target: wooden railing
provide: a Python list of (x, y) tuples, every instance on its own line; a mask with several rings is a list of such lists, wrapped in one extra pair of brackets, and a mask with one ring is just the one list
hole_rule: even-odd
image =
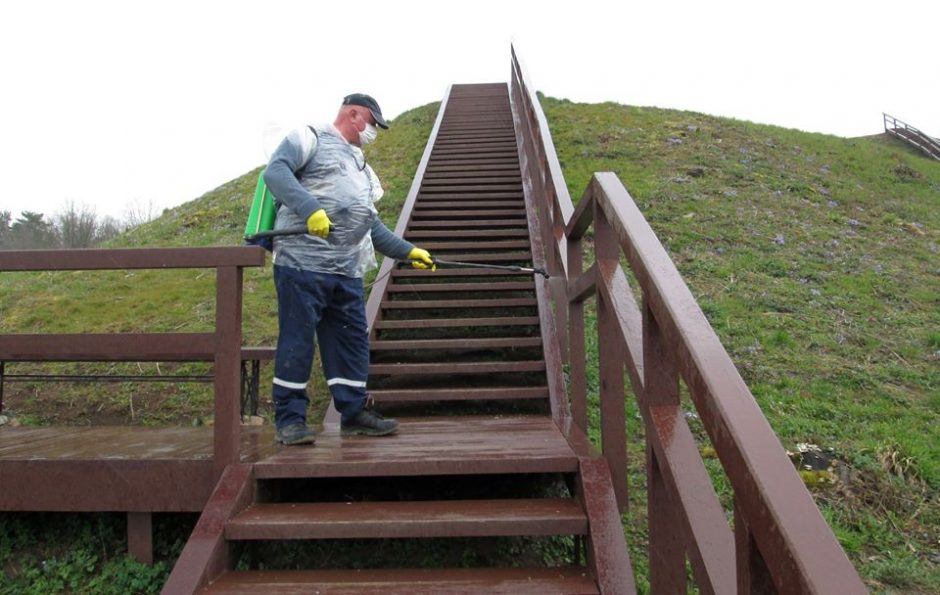
[(888, 114), (883, 113), (885, 133), (898, 138), (914, 146), (929, 156), (940, 161), (940, 139), (934, 138), (920, 130)]
[[(538, 237), (534, 239), (541, 244), (541, 250), (534, 244), (532, 252), (544, 261), (535, 263), (549, 273), (549, 283), (556, 321), (560, 329), (566, 327), (567, 307), (565, 280), (567, 276), (566, 240), (564, 236), (565, 226), (573, 211), (573, 206), (561, 170), (545, 117), (534, 93), (527, 90), (531, 88), (526, 75), (512, 47), (512, 66), (510, 90), (524, 189), (527, 197), (534, 197), (543, 202), (544, 208), (538, 212), (538, 219), (533, 228), (538, 230)], [(567, 361), (566, 337), (561, 336), (562, 357)]]
[(219, 478), (226, 466), (239, 461), (239, 395), (241, 386), (242, 296), (243, 267), (255, 267), (264, 265), (265, 253), (261, 247), (219, 247), (215, 248), (113, 249), (12, 251), (0, 251), (0, 272), (154, 269), (216, 268), (215, 328), (213, 332), (199, 333), (29, 334), (0, 334), (0, 361), (214, 361), (214, 433), (213, 444), (215, 477)]
[[(686, 593), (686, 561), (690, 561), (696, 585), (705, 593), (865, 593), (864, 585), (832, 533), (743, 380), (658, 239), (615, 173), (595, 173), (576, 209), (571, 213), (562, 181), (543, 114), (513, 52), (511, 96), (519, 113), (528, 113), (517, 126), (524, 177), (529, 178), (526, 188), (537, 200), (537, 217), (551, 274), (564, 274), (570, 366), (568, 400), (571, 422), (588, 432), (587, 363), (584, 304), (592, 296), (596, 297), (598, 360), (601, 447), (610, 467), (621, 510), (627, 509), (627, 480), (624, 370), (645, 424), (650, 582), (652, 593)], [(733, 491), (733, 529), (714, 489), (680, 403), (680, 382), (684, 383)], [(584, 242), (593, 238), (595, 260), (584, 270)], [(638, 301), (620, 261), (627, 261), (640, 295)], [(566, 266), (557, 260), (566, 254)]]

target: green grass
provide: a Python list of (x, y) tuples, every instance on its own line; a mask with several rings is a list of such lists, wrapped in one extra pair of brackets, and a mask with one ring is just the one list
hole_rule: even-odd
[[(940, 543), (940, 300), (940, 165), (882, 137), (846, 139), (694, 113), (612, 104), (583, 105), (543, 96), (542, 101), (572, 198), (580, 197), (593, 171), (617, 172), (665, 246), (783, 444), (813, 443), (832, 451), (843, 472), (837, 485), (813, 485), (814, 498), (856, 567), (874, 592), (935, 592), (940, 590), (937, 550)], [(3, 274), (0, 278), (0, 332), (207, 330), (213, 322), (212, 273), (203, 271), (121, 273)], [(7, 406), (28, 422), (87, 423), (98, 415), (131, 423), (184, 423), (211, 410), (211, 398), (202, 386), (188, 387), (155, 402), (151, 395), (54, 389), (17, 385), (23, 392), (6, 395)], [(257, 176), (256, 169), (116, 240), (114, 246), (238, 245)], [(438, 108), (430, 104), (403, 114), (367, 153), (387, 189), (378, 209), (386, 223), (393, 228)], [(628, 406), (631, 506), (624, 523), (642, 589), (645, 581), (645, 485), (642, 425), (633, 401)], [(276, 306), (269, 267), (246, 273), (244, 326), (247, 344), (272, 344), (276, 335)], [(716, 459), (705, 460), (724, 502), (728, 501), (726, 482)], [(65, 411), (50, 419), (49, 402), (74, 404), (75, 414)], [(693, 432), (708, 446), (700, 423), (692, 422)], [(318, 412), (327, 405), (322, 397), (313, 404)]]
[[(664, 245), (786, 448), (805, 442), (833, 449), (846, 472), (844, 483), (812, 487), (816, 500), (855, 564), (874, 591), (935, 592), (940, 586), (936, 552), (940, 539), (940, 416), (940, 352), (937, 347), (940, 316), (940, 165), (883, 138), (845, 139), (690, 113), (610, 104), (582, 105), (544, 97), (543, 103), (572, 198), (579, 198), (593, 171), (617, 172)], [(642, 541), (645, 512), (631, 511), (627, 521), (629, 539)], [(633, 481), (644, 483), (641, 448), (632, 456)], [(645, 506), (645, 488), (635, 489), (634, 508)], [(632, 550), (639, 567), (645, 567), (643, 547)], [(631, 445), (642, 442), (641, 428), (630, 435)]]

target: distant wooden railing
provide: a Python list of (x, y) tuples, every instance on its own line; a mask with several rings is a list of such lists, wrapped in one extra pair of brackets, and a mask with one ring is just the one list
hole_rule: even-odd
[[(570, 367), (568, 401), (571, 421), (586, 433), (588, 425), (584, 302), (596, 296), (599, 391), (602, 451), (609, 464), (621, 511), (627, 507), (627, 472), (625, 418), (625, 370), (645, 424), (650, 578), (651, 593), (686, 593), (686, 560), (690, 561), (695, 582), (704, 593), (866, 593), (860, 578), (836, 540), (750, 392), (666, 252), (623, 185), (613, 173), (596, 173), (574, 212), (570, 212), (560, 172), (543, 114), (513, 51), (512, 99), (533, 115), (516, 127), (522, 160), (538, 172), (523, 169), (523, 175), (530, 178), (528, 190), (539, 200), (537, 217), (551, 274), (564, 273)], [(734, 495), (733, 530), (717, 496), (680, 403), (680, 380), (684, 383), (725, 472)], [(584, 271), (584, 244), (593, 229), (594, 262)], [(627, 261), (641, 296), (638, 302), (620, 262)], [(557, 261), (565, 253), (566, 267)]]
[(263, 266), (266, 252), (260, 247), (215, 247), (206, 248), (115, 249), (0, 251), (0, 272), (153, 269), (216, 268), (216, 306), (214, 331), (205, 333), (23, 334), (0, 334), (0, 361), (214, 361), (214, 433), (213, 444), (215, 477), (219, 478), (226, 466), (239, 461), (239, 397), (241, 385), (242, 297), (243, 268)]
[(885, 133), (900, 139), (914, 146), (929, 156), (940, 161), (940, 139), (932, 137), (920, 130), (888, 114), (883, 113)]

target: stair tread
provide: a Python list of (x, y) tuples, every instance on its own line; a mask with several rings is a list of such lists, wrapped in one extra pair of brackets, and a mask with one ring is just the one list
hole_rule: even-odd
[(479, 292), (512, 291), (521, 292), (535, 290), (535, 285), (532, 279), (517, 282), (481, 282), (459, 283), (437, 282), (409, 283), (397, 281), (387, 287), (386, 291), (390, 293), (429, 292)]
[(253, 504), (226, 525), (226, 538), (235, 540), (258, 539), (315, 539), (507, 536), (512, 535), (584, 535), (587, 529), (586, 515), (580, 505), (571, 498), (418, 501), (319, 502), (315, 503), (273, 503)]
[(447, 375), (528, 372), (540, 372), (546, 369), (545, 360), (519, 360), (517, 361), (480, 362), (417, 363), (394, 363), (390, 364), (378, 363), (369, 363), (369, 375), (390, 375), (395, 376), (416, 374)]
[(461, 351), (516, 348), (525, 348), (540, 347), (542, 343), (541, 337), (522, 337), (518, 338), (494, 338), (472, 339), (467, 338), (447, 339), (418, 339), (396, 340), (372, 340), (369, 348), (374, 351), (426, 350), (430, 349), (437, 350)]
[(599, 592), (596, 583), (584, 567), (558, 567), (554, 568), (490, 568), (422, 569), (342, 570), (233, 571), (225, 573), (202, 592), (214, 595), (234, 595), (275, 592), (287, 595), (315, 593), (420, 594), (456, 593), (475, 593), (554, 594), (594, 594)]
[(436, 389), (424, 387), (417, 389), (370, 389), (370, 394), (378, 403), (432, 401), (488, 400), (543, 399), (549, 397), (548, 386), (520, 387), (453, 388)]
[(399, 418), (400, 428), (396, 434), (380, 438), (364, 437), (341, 437), (337, 426), (328, 424), (318, 436), (314, 447), (282, 447), (270, 456), (255, 463), (254, 470), (256, 478), (448, 475), (500, 473), (565, 473), (577, 471), (578, 458), (567, 441), (549, 417), (537, 415), (511, 416), (463, 416), (455, 418)]
[(433, 310), (449, 308), (458, 308), (462, 309), (477, 308), (533, 307), (538, 305), (537, 298), (499, 298), (477, 299), (441, 300), (426, 301), (418, 300), (386, 300), (381, 302), (381, 309), (386, 310), (397, 310), (410, 309)]
[(424, 329), (445, 328), (495, 327), (514, 326), (536, 326), (540, 323), (538, 316), (528, 316), (524, 317), (475, 317), (471, 318), (427, 319), (383, 320), (376, 321), (375, 329), (409, 329), (420, 328)]

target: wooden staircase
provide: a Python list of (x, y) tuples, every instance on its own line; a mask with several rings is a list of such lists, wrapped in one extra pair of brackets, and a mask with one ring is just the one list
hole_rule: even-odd
[[(401, 423), (399, 434), (385, 438), (343, 437), (329, 417), (314, 447), (289, 447), (255, 463), (228, 467), (165, 587), (163, 593), (495, 593), (629, 593), (635, 589), (608, 467), (573, 424), (558, 425), (560, 400), (550, 398), (549, 377), (561, 371), (548, 369), (543, 353), (552, 337), (543, 337), (541, 321), (548, 310), (531, 274), (501, 270), (441, 267), (434, 273), (386, 262), (369, 303), (371, 335), (370, 391), (383, 413), (396, 415)], [(507, 84), (453, 86), (443, 104), (398, 232), (442, 260), (532, 266), (530, 232)]]
[(940, 139), (935, 138), (930, 136), (918, 129), (885, 113), (883, 115), (884, 119), (885, 133), (899, 139), (916, 148), (926, 155), (936, 160), (940, 160)]

